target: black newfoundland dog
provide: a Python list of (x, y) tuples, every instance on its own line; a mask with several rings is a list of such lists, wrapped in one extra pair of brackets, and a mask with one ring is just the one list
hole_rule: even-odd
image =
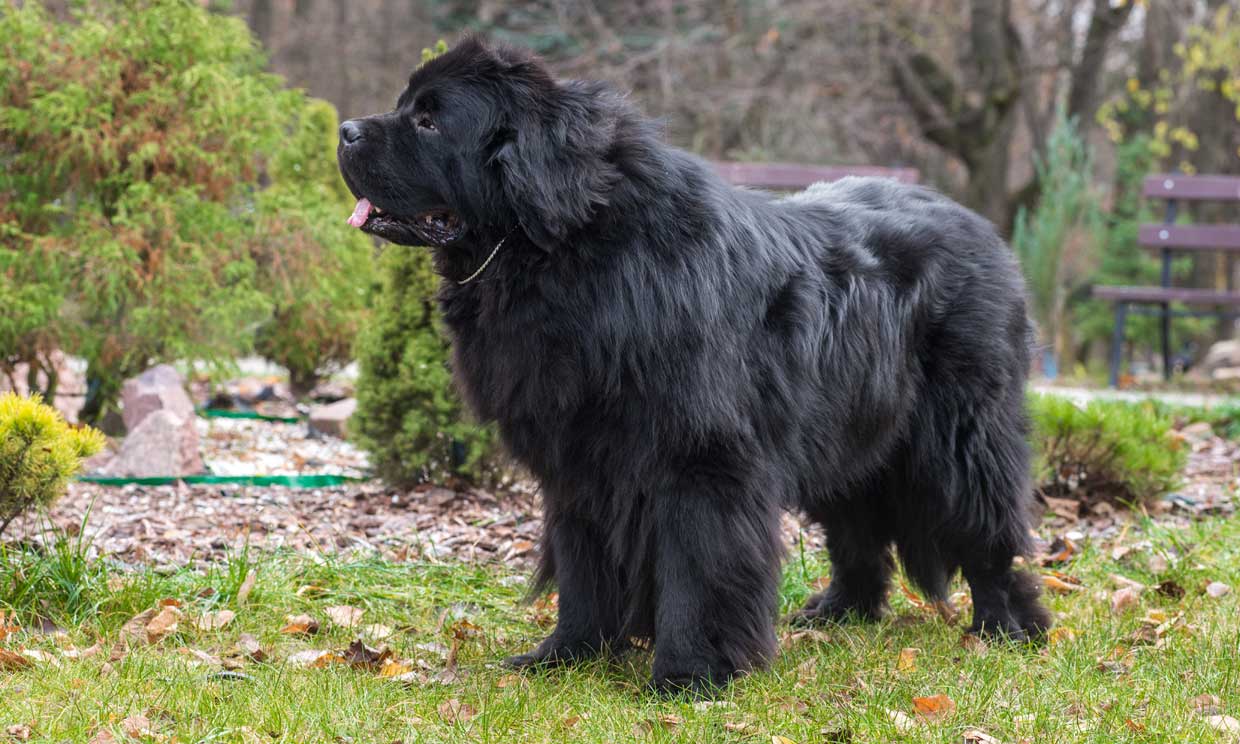
[(915, 584), (932, 600), (945, 600), (950, 578), (960, 568), (973, 591), (973, 630), (1026, 640), (1049, 627), (1032, 575), (1013, 571), (1013, 558), (1027, 550), (1031, 493), (1024, 394), (1031, 336), (1021, 275), (1010, 251), (987, 221), (929, 190), (882, 180), (850, 178), (785, 198), (729, 186), (702, 160), (664, 144), (656, 128), (613, 89), (597, 82), (558, 81), (528, 52), (467, 40), (415, 71), (392, 112), (343, 122), (338, 157), (344, 178), (359, 201), (349, 223), (399, 245), (430, 246), (443, 281), (439, 301), (453, 340), (455, 376), (477, 416), (496, 423), (510, 452), (542, 481), (546, 529), (537, 587), (558, 586), (560, 613), (555, 631), (531, 652), (508, 660), (517, 667), (571, 662), (623, 647), (632, 636), (654, 639), (653, 683), (659, 688), (705, 690), (765, 664), (776, 651), (774, 628), (781, 557), (780, 510), (797, 508), (825, 526), (832, 567), (831, 584), (794, 618), (807, 624), (882, 615), (895, 551)]

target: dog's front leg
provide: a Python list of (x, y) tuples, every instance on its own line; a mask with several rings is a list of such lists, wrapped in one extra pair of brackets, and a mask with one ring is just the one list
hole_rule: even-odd
[(657, 504), (657, 601), (653, 686), (662, 693), (685, 691), (695, 695), (708, 695), (739, 673), (765, 666), (775, 652), (774, 623), (781, 551), (778, 508), (769, 503), (769, 496), (758, 491), (736, 493), (734, 478), (719, 488), (696, 477)]
[(548, 511), (542, 570), (553, 572), (559, 595), (559, 612), (555, 630), (532, 651), (507, 659), (505, 663), (514, 668), (558, 665), (590, 658), (620, 646), (621, 589), (616, 567), (606, 554), (606, 542), (598, 529), (588, 521), (571, 515), (553, 513)]

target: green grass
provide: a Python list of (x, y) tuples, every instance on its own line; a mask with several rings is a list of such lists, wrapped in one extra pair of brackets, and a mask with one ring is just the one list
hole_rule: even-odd
[[(1113, 562), (1109, 546), (1088, 549), (1062, 570), (1082, 580), (1084, 591), (1047, 598), (1060, 626), (1077, 632), (1040, 649), (993, 643), (983, 654), (961, 646), (961, 630), (917, 608), (897, 589), (891, 619), (879, 624), (834, 627), (784, 649), (771, 670), (739, 680), (712, 705), (661, 700), (645, 692), (649, 654), (517, 677), (496, 666), (499, 658), (525, 649), (544, 634), (535, 609), (521, 604), (519, 574), (471, 566), (336, 560), (326, 557), (237, 555), (230, 565), (184, 569), (168, 575), (149, 570), (126, 574), (85, 558), (85, 547), (71, 542), (47, 555), (12, 549), (0, 553), (0, 606), (15, 610), (23, 627), (42, 614), (66, 630), (67, 638), (19, 632), (0, 642), (0, 648), (41, 650), (50, 657), (25, 670), (0, 672), (0, 736), (9, 725), (30, 724), (35, 742), (87, 742), (104, 726), (123, 741), (121, 720), (142, 713), (168, 742), (612, 742), (636, 740), (699, 742), (797, 742), (960, 742), (963, 731), (977, 727), (1005, 742), (1092, 742), (1231, 741), (1193, 713), (1192, 698), (1216, 694), (1224, 713), (1240, 718), (1240, 614), (1236, 593), (1214, 600), (1201, 591), (1209, 580), (1240, 587), (1240, 520), (1212, 520), (1179, 531), (1146, 524), (1138, 536), (1153, 545)], [(354, 635), (329, 623), (324, 608), (342, 603), (366, 609), (363, 623), (382, 623), (400, 630), (386, 641), (400, 657), (423, 662), (428, 676), (443, 668), (454, 620), (463, 616), (482, 630), (459, 647), (459, 681), (404, 684), (344, 666), (310, 669), (283, 662), (290, 654), (310, 648), (343, 649)], [(235, 609), (237, 618), (223, 630), (199, 631), (183, 620), (174, 634), (108, 664), (108, 651), (127, 619), (167, 598), (181, 599), (186, 615), (224, 608)], [(177, 649), (184, 647), (225, 655), (244, 632), (255, 635), (272, 659), (244, 665), (242, 679), (226, 679)], [(1130, 612), (1114, 617), (1108, 605), (1113, 572), (1145, 583), (1172, 580), (1187, 591), (1178, 599), (1148, 589)], [(948, 695), (957, 705), (954, 715), (898, 733), (887, 711), (913, 712), (914, 696)], [(791, 555), (782, 591), (784, 613), (796, 607), (825, 567), (812, 555)], [(1184, 625), (1165, 632), (1161, 646), (1132, 644), (1130, 637), (1150, 610), (1184, 616)], [(308, 613), (324, 623), (316, 637), (280, 634), (286, 614)], [(1100, 669), (1098, 660), (1133, 651), (1131, 671), (1118, 674)], [(439, 711), (451, 699), (472, 707), (477, 715), (450, 723)], [(1152, 554), (1178, 556), (1162, 576), (1149, 574), (1146, 561)], [(87, 659), (62, 658), (64, 647), (88, 648), (98, 640), (106, 651)], [(914, 670), (898, 671), (896, 659), (904, 647), (920, 649)], [(258, 577), (246, 604), (237, 604), (237, 594), (252, 568)]]

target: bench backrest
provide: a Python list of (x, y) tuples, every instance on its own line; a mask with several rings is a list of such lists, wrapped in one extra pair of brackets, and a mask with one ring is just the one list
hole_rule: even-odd
[(918, 183), (919, 171), (913, 168), (889, 168), (873, 166), (823, 166), (781, 163), (762, 163), (713, 161), (712, 164), (723, 178), (734, 185), (775, 190), (799, 190), (819, 181), (833, 181), (849, 176), (865, 176), (888, 177), (907, 183)]
[(1142, 246), (1159, 249), (1200, 250), (1240, 252), (1240, 224), (1175, 225), (1178, 202), (1183, 200), (1240, 202), (1240, 177), (1215, 175), (1193, 176), (1181, 174), (1156, 174), (1146, 178), (1143, 185), (1143, 196), (1167, 200), (1165, 223), (1141, 225), (1137, 239)]

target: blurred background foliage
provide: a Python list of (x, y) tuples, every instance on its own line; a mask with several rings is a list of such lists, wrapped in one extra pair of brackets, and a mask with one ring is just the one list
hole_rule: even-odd
[[(494, 436), (470, 423), (451, 391), (447, 352), (431, 300), (435, 279), (422, 252), (391, 249), (377, 262), (375, 244), (343, 223), (353, 203), (334, 166), (335, 129), (339, 119), (390, 109), (422, 50), (468, 31), (536, 49), (561, 76), (609, 79), (665, 124), (669, 141), (715, 159), (914, 166), (925, 181), (987, 215), (1010, 237), (1026, 271), (1049, 370), (1098, 370), (1108, 344), (1112, 308), (1088, 299), (1094, 283), (1151, 283), (1158, 264), (1135, 244), (1138, 224), (1161, 218), (1161, 207), (1139, 197), (1142, 177), (1163, 170), (1240, 174), (1240, 0), (701, 0), (351, 0), (29, 0), (0, 5), (0, 359), (0, 374), (29, 373), (32, 388), (55, 394), (57, 352), (85, 359), (90, 392), (80, 418), (96, 422), (112, 407), (121, 381), (158, 361), (203, 360), (219, 364), (256, 352), (287, 368), (295, 393), (358, 359), (360, 435), (392, 478), (411, 481), (451, 472), (476, 478), (491, 467)], [(1240, 278), (1235, 261), (1203, 253), (1176, 263), (1177, 279), (1208, 287)], [(1200, 345), (1234, 334), (1229, 321), (1177, 322), (1177, 343)], [(1154, 337), (1154, 320), (1133, 318), (1129, 335), (1142, 354)], [(1208, 208), (1182, 210), (1181, 220), (1218, 219)]]

